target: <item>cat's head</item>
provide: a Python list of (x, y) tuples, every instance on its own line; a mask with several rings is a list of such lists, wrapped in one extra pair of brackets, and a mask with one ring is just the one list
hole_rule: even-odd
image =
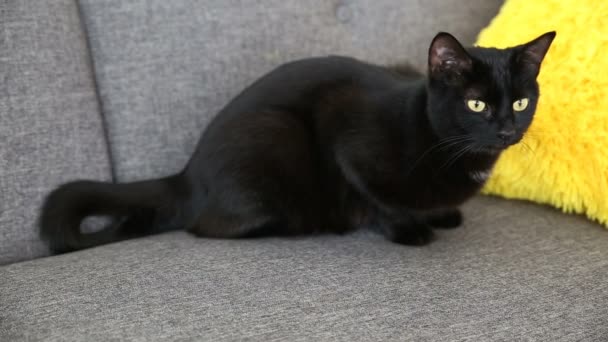
[(555, 36), (556, 32), (548, 32), (529, 42), (518, 46), (504, 49), (474, 47), (465, 49), (453, 36), (447, 33), (439, 33), (433, 40), (429, 49), (428, 62), (428, 111), (431, 124), (440, 139), (463, 137), (463, 144), (469, 145), (473, 151), (493, 153), (497, 153), (520, 141), (532, 121), (539, 96), (539, 88), (536, 79), (540, 69), (541, 63)]

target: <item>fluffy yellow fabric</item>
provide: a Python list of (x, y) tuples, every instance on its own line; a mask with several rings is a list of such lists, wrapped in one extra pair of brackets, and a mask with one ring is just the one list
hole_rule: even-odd
[(584, 214), (608, 227), (608, 0), (549, 0), (541, 1), (519, 0), (507, 0), (498, 15), (480, 35), (478, 41), (479, 46), (507, 47), (527, 42), (545, 32), (555, 30), (557, 35), (542, 65), (539, 80), (541, 95), (534, 121), (523, 141), (507, 150), (500, 159), (486, 187), (483, 192), (511, 198), (524, 199), (552, 205), (565, 211)]

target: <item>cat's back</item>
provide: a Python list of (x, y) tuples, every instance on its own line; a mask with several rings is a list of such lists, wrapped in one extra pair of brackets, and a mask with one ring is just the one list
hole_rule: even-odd
[[(326, 56), (298, 60), (282, 64), (265, 75), (248, 87), (223, 109), (223, 114), (261, 110), (278, 107), (282, 108), (294, 106), (303, 101), (310, 102), (323, 93), (342, 86), (351, 86), (370, 91), (379, 91), (393, 87), (398, 83), (404, 81), (404, 75), (393, 69), (365, 62), (351, 57), (341, 56)], [(412, 78), (413, 74), (409, 74), (408, 80)]]
[[(366, 121), (373, 120), (375, 111), (365, 109), (373, 106), (383, 94), (396, 89), (401, 89), (404, 82), (410, 82), (412, 78), (406, 78), (403, 73), (388, 67), (376, 65), (345, 56), (327, 56), (303, 59), (289, 62), (279, 66), (262, 77), (246, 88), (222, 109), (212, 120), (206, 128), (200, 141), (193, 159), (198, 160), (206, 159), (198, 156), (213, 154), (217, 146), (224, 148), (229, 145), (241, 146), (238, 153), (259, 154), (253, 147), (261, 144), (283, 146), (294, 141), (293, 137), (297, 134), (307, 134), (313, 136), (333, 134), (346, 128), (345, 121)], [(288, 141), (283, 141), (283, 137), (289, 137)], [(311, 135), (311, 127), (316, 131)], [(355, 115), (362, 120), (355, 120)], [(238, 143), (233, 142), (238, 137)]]

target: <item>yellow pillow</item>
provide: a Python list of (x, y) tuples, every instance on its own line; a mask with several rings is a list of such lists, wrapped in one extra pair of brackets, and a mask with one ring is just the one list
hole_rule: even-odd
[(526, 42), (547, 31), (556, 30), (557, 35), (541, 67), (539, 78), (541, 96), (532, 126), (521, 143), (512, 147), (503, 154), (483, 192), (509, 198), (524, 199), (552, 205), (565, 211), (584, 214), (608, 227), (608, 0), (552, 0), (542, 1), (520, 0), (507, 0), (498, 15), (487, 28), (482, 31), (478, 39), (478, 46), (508, 47)]

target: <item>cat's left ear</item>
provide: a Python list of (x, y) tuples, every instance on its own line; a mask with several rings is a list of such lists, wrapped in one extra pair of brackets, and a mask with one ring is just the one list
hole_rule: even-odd
[(520, 46), (520, 50), (518, 54), (518, 63), (526, 69), (531, 71), (536, 77), (539, 73), (541, 64), (550, 46), (556, 35), (556, 31), (552, 31), (546, 33), (531, 41), (525, 44)]
[(445, 32), (440, 32), (433, 39), (429, 49), (428, 60), (429, 72), (432, 77), (449, 80), (459, 79), (465, 73), (471, 71), (473, 62), (471, 58), (464, 48), (456, 38), (450, 34)]

